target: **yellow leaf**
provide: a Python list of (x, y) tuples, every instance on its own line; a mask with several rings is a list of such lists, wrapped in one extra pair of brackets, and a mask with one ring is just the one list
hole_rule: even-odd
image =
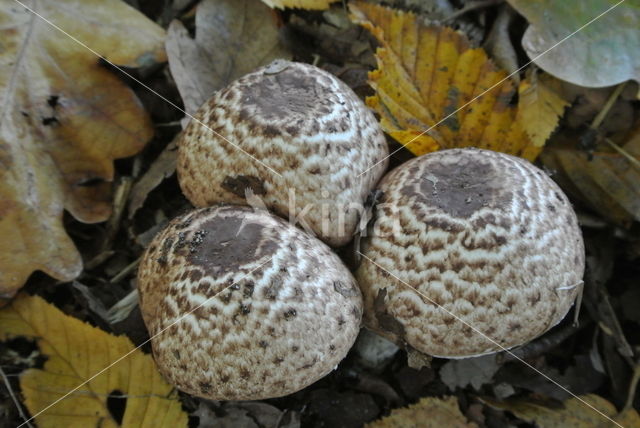
[(367, 425), (368, 428), (440, 428), (444, 427), (453, 428), (473, 428), (478, 426), (474, 423), (468, 422), (459, 409), (456, 397), (450, 397), (442, 399), (434, 397), (428, 397), (422, 399), (417, 403), (405, 408), (393, 410), (389, 416), (373, 422)]
[[(534, 424), (541, 428), (616, 428), (620, 426), (627, 428), (640, 427), (640, 417), (635, 409), (630, 409), (619, 416), (614, 405), (598, 395), (592, 394), (580, 396), (581, 401), (576, 398), (568, 399), (561, 408), (550, 408), (534, 402), (525, 401), (521, 399), (503, 402), (486, 399), (481, 400), (498, 409), (510, 411), (519, 418)], [(612, 422), (608, 417), (616, 421), (619, 425)], [(606, 417), (597, 412), (603, 412)], [(598, 409), (597, 411), (588, 406)]]
[(352, 20), (370, 30), (382, 45), (376, 53), (379, 68), (369, 74), (369, 81), (377, 93), (367, 101), (380, 115), (382, 128), (415, 154), (420, 155), (439, 149), (471, 146), (505, 152), (532, 160), (539, 154), (543, 146), (534, 144), (516, 120), (516, 108), (510, 104), (516, 89), (511, 79), (497, 84), (508, 75), (492, 63), (483, 49), (473, 49), (464, 35), (450, 28), (425, 24), (413, 14), (357, 1), (350, 3)]
[(540, 76), (533, 74), (532, 78), (523, 80), (520, 85), (518, 90), (519, 94), (518, 111), (516, 116), (516, 120), (524, 130), (535, 146), (542, 147), (556, 127), (559, 119), (562, 115), (568, 103), (555, 92), (548, 84), (549, 80), (554, 79), (549, 75), (542, 75)]
[[(0, 310), (0, 340), (4, 341), (19, 336), (35, 340), (42, 354), (48, 358), (42, 369), (29, 369), (20, 376), (20, 384), (25, 403), (32, 416), (134, 348), (129, 339), (123, 336), (117, 337), (67, 315), (37, 296), (22, 295), (17, 297), (7, 306)], [(187, 427), (187, 417), (170, 385), (165, 382), (157, 370), (151, 357), (137, 350), (35, 418), (39, 427), (85, 427), (89, 426), (112, 427), (118, 426), (107, 408), (107, 396), (116, 390), (127, 396), (122, 427)]]
[(546, 149), (541, 158), (545, 166), (558, 173), (554, 178), (558, 180), (571, 196), (586, 203), (604, 218), (616, 224), (626, 228), (631, 227), (634, 221), (640, 221), (640, 169), (639, 165), (640, 157), (640, 126), (633, 131), (629, 140), (620, 146), (622, 152), (617, 151), (603, 143), (590, 156), (582, 150), (575, 148), (575, 140), (570, 138), (563, 140), (559, 137)]
[(314, 10), (321, 10), (328, 9), (331, 4), (339, 0), (261, 0), (271, 8), (277, 8), (281, 9), (288, 8), (294, 8)]
[[(140, 151), (153, 132), (150, 120), (134, 93), (113, 73), (103, 66), (97, 56), (12, 0), (0, 0), (0, 118), (0, 237), (0, 298), (10, 298), (33, 271), (39, 269), (60, 280), (72, 280), (82, 268), (80, 255), (63, 229), (62, 212), (66, 209), (81, 222), (103, 222), (110, 214), (111, 181), (114, 173), (113, 160), (133, 155)], [(165, 60), (163, 45), (164, 31), (137, 11), (119, 0), (59, 0), (26, 2), (39, 14), (87, 45), (103, 57), (120, 65), (135, 67)]]

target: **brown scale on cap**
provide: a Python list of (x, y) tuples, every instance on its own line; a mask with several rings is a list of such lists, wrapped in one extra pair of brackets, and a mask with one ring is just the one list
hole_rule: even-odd
[(138, 285), (142, 315), (151, 337), (166, 329), (151, 341), (156, 364), (165, 377), (180, 389), (191, 394), (215, 400), (254, 400), (286, 395), (298, 391), (327, 374), (342, 360), (355, 340), (360, 326), (362, 307), (361, 294), (350, 272), (325, 244), (270, 214), (245, 207), (226, 206), (196, 210), (175, 219), (155, 237), (143, 257), (138, 273)]
[[(177, 171), (183, 193), (197, 207), (210, 206), (220, 202), (244, 205), (246, 188), (261, 197), (268, 208), (285, 217), (301, 214), (306, 208), (303, 219), (315, 234), (330, 245), (345, 245), (351, 238), (359, 220), (359, 210), (349, 204), (361, 205), (386, 169), (388, 149), (383, 133), (373, 115), (349, 87), (334, 76), (316, 67), (306, 64), (279, 60), (241, 78), (215, 94), (194, 116), (208, 127), (192, 120), (180, 138)], [(238, 147), (279, 173), (282, 178), (241, 151)], [(210, 130), (212, 130), (239, 147), (233, 146)], [(357, 175), (374, 165), (365, 175)], [(290, 198), (289, 189), (295, 191), (295, 196)]]
[[(584, 269), (584, 246), (576, 216), (567, 198), (556, 184), (542, 171), (525, 160), (496, 152), (472, 149), (456, 149), (442, 151), (416, 158), (402, 165), (384, 177), (379, 187), (384, 193), (377, 210), (377, 218), (369, 237), (363, 243), (363, 254), (427, 297), (423, 297), (364, 258), (356, 274), (365, 299), (365, 325), (395, 341), (432, 356), (461, 357), (486, 354), (525, 343), (540, 335), (562, 320), (572, 305), (581, 286)], [(436, 306), (440, 305), (499, 344), (493, 343)]]

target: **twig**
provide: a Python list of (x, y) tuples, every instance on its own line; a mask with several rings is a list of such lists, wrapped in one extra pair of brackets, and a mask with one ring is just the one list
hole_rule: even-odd
[(640, 380), (640, 363), (636, 363), (633, 371), (633, 375), (629, 385), (627, 399), (621, 413), (623, 413), (628, 410), (632, 408), (638, 383)]
[(0, 375), (4, 382), (6, 388), (16, 407), (21, 417), (30, 428), (33, 428), (33, 425), (29, 422), (30, 418), (28, 418), (24, 412), (21, 404), (17, 398), (6, 375), (0, 366)]
[[(596, 130), (602, 123), (618, 98), (626, 86), (627, 82), (620, 83), (610, 95), (603, 107), (593, 120), (590, 126), (591, 129)], [(628, 152), (608, 138), (604, 138), (605, 142), (616, 151), (623, 156), (637, 168), (640, 169), (640, 161), (630, 154)]]
[(496, 361), (499, 365), (510, 361), (514, 361), (519, 358), (524, 359), (530, 359), (538, 356), (552, 349), (591, 323), (585, 322), (578, 326), (570, 325), (540, 338), (521, 347), (514, 349), (511, 354), (509, 353), (502, 353), (496, 354)]
[(90, 260), (89, 262), (85, 263), (85, 267), (84, 265), (85, 270), (89, 270), (93, 269), (97, 267), (103, 263), (116, 253), (112, 250), (107, 250), (101, 252)]
[(111, 324), (114, 324), (123, 320), (127, 318), (133, 309), (138, 305), (139, 301), (138, 292), (137, 288), (132, 290), (129, 294), (113, 305), (106, 313), (105, 319)]
[(594, 130), (598, 128), (606, 117), (610, 110), (613, 105), (623, 90), (627, 82), (623, 82), (616, 87), (607, 100), (601, 110), (594, 119), (590, 126)]
[(127, 276), (130, 272), (136, 268), (139, 263), (141, 258), (138, 258), (124, 268), (109, 281), (111, 283), (116, 283), (120, 281)]
[(133, 181), (130, 177), (123, 177), (120, 182), (116, 190), (113, 205), (113, 211), (106, 225), (106, 237), (102, 244), (101, 250), (105, 251), (110, 249), (114, 239), (120, 227), (120, 222), (126, 206)]
[(630, 162), (639, 169), (640, 169), (640, 161), (625, 150), (621, 147), (608, 138), (604, 138), (604, 141), (607, 143), (615, 150), (623, 156)]

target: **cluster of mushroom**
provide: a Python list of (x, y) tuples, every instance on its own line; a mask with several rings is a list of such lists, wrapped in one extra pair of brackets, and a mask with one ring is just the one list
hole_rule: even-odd
[[(202, 397), (221, 400), (252, 400), (286, 395), (302, 389), (332, 371), (352, 347), (363, 319), (366, 326), (408, 349), (435, 356), (462, 357), (498, 351), (522, 344), (545, 332), (564, 317), (577, 295), (584, 267), (584, 250), (576, 218), (565, 195), (544, 173), (527, 162), (504, 154), (472, 149), (448, 150), (412, 159), (381, 178), (387, 167), (388, 146), (374, 116), (351, 90), (337, 78), (313, 66), (279, 60), (237, 80), (212, 96), (184, 131), (179, 144), (178, 175), (183, 194), (198, 208), (173, 220), (148, 246), (139, 269), (138, 284), (142, 314), (151, 336), (154, 356), (161, 373), (181, 390)], [(347, 244), (359, 228), (362, 206), (377, 184), (381, 194), (375, 217), (362, 244), (362, 261), (354, 276), (330, 247)], [(280, 218), (303, 218), (306, 231)], [(266, 210), (246, 206), (258, 196)]]

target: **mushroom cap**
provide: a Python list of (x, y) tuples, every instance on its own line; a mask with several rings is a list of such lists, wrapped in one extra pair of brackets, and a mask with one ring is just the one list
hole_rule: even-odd
[(303, 226), (330, 245), (339, 246), (350, 241), (359, 220), (359, 210), (352, 205), (361, 205), (386, 170), (388, 149), (384, 135), (372, 113), (348, 86), (334, 76), (312, 65), (281, 60), (242, 77), (218, 92), (200, 108), (179, 139), (177, 173), (183, 193), (197, 208), (221, 203), (245, 205), (245, 189), (249, 188), (262, 199), (269, 209), (285, 217), (302, 215)]
[(150, 335), (154, 357), (161, 373), (174, 385), (187, 393), (215, 400), (255, 400), (286, 395), (302, 389), (332, 371), (350, 349), (359, 331), (362, 311), (362, 296), (352, 275), (337, 256), (322, 242), (267, 212), (246, 207), (223, 206), (195, 210), (175, 219), (155, 237), (144, 254), (137, 274), (141, 313)]
[(363, 242), (363, 260), (356, 273), (365, 301), (364, 325), (396, 342), (432, 356), (460, 358), (495, 352), (525, 343), (540, 335), (563, 319), (573, 303), (581, 286), (584, 269), (584, 245), (577, 219), (569, 201), (561, 190), (544, 172), (525, 160), (497, 152), (473, 149), (456, 149), (437, 152), (416, 158), (398, 167), (383, 178), (379, 187), (383, 191), (372, 233)]

